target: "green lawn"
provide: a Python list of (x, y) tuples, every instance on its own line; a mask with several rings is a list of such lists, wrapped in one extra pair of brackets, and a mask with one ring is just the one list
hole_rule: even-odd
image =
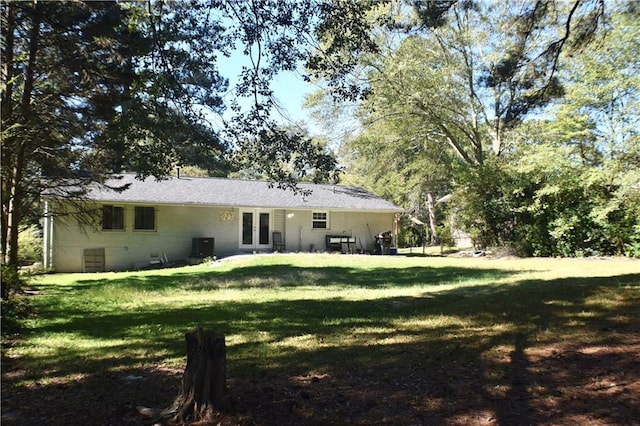
[[(45, 382), (96, 372), (96, 368), (129, 368), (150, 363), (184, 365), (183, 333), (196, 326), (218, 329), (226, 334), (231, 375), (244, 374), (254, 370), (279, 368), (322, 369), (341, 362), (341, 357), (362, 356), (367, 363), (380, 358), (370, 345), (383, 352), (388, 343), (433, 341), (444, 352), (463, 338), (479, 350), (487, 349), (482, 341), (519, 332), (534, 334), (538, 339), (551, 329), (570, 331), (572, 325), (597, 321), (599, 326), (629, 320), (638, 304), (640, 263), (632, 261), (605, 261), (537, 259), (505, 260), (317, 255), (256, 256), (207, 266), (139, 272), (94, 274), (59, 274), (36, 277), (30, 283), (42, 293), (31, 299), (39, 316), (30, 323), (30, 334), (10, 354), (24, 359), (33, 375)], [(370, 348), (362, 355), (353, 354), (363, 345)], [(307, 354), (316, 353), (312, 364)]]
[(21, 367), (21, 375), (10, 378), (12, 388), (28, 389), (35, 381), (42, 387), (80, 381), (100, 373), (143, 370), (150, 367), (183, 368), (185, 361), (184, 332), (198, 326), (219, 330), (226, 335), (228, 376), (238, 381), (264, 377), (334, 374), (350, 369), (371, 369), (408, 375), (417, 368), (430, 368), (436, 376), (443, 365), (469, 365), (483, 369), (481, 385), (498, 399), (508, 392), (501, 380), (507, 368), (498, 361), (516, 352), (531, 357), (537, 350), (568, 345), (623, 345), (631, 334), (637, 338), (640, 307), (640, 262), (626, 259), (509, 259), (297, 254), (251, 256), (205, 265), (141, 272), (90, 274), (56, 274), (34, 277), (29, 283), (38, 293), (30, 298), (37, 315), (28, 322), (28, 332), (11, 347), (5, 348), (5, 357)]

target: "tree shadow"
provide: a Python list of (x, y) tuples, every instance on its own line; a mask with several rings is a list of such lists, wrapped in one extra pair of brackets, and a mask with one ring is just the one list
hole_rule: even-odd
[(171, 274), (152, 274), (128, 275), (122, 279), (114, 278), (78, 280), (76, 284), (65, 286), (57, 286), (56, 291), (60, 292), (75, 291), (85, 289), (96, 289), (107, 286), (154, 291), (177, 289), (206, 291), (232, 287), (240, 289), (253, 288), (299, 287), (303, 285), (344, 288), (353, 287), (372, 289), (402, 287), (418, 285), (436, 285), (456, 283), (472, 280), (501, 279), (516, 272), (499, 269), (484, 269), (457, 267), (433, 267), (425, 266), (405, 268), (377, 268), (367, 269), (344, 267), (302, 267), (284, 263), (269, 265), (238, 267), (230, 271), (221, 271), (213, 269), (209, 272), (195, 274), (187, 272)]
[[(458, 422), (503, 424), (559, 423), (583, 420), (590, 410), (611, 407), (611, 393), (591, 389), (589, 379), (582, 376), (578, 382), (589, 389), (567, 393), (583, 361), (611, 367), (589, 373), (628, 385), (618, 387), (617, 409), (608, 414), (607, 421), (620, 424), (640, 413), (632, 392), (640, 379), (640, 367), (636, 351), (640, 348), (640, 273), (617, 276), (524, 281), (502, 285), (464, 286), (406, 296), (366, 300), (350, 300), (329, 296), (324, 299), (250, 301), (244, 300), (197, 304), (187, 307), (153, 306), (131, 311), (99, 313), (89, 319), (78, 310), (66, 321), (43, 326), (38, 332), (49, 333), (67, 332), (88, 338), (109, 339), (122, 342), (87, 353), (76, 347), (35, 360), (50, 376), (79, 374), (86, 377), (73, 392), (86, 393), (84, 382), (99, 376), (111, 383), (110, 372), (126, 371), (144, 375), (168, 358), (184, 358), (183, 332), (197, 326), (219, 330), (228, 336), (250, 336), (242, 341), (229, 341), (227, 352), (231, 394), (237, 402), (230, 416), (242, 424), (282, 424), (371, 423), (404, 424)], [(221, 278), (236, 281), (239, 290), (266, 283), (253, 281), (256, 276), (288, 275), (278, 285), (305, 285), (307, 274), (313, 274), (318, 286), (350, 288), (377, 288), (506, 277), (505, 271), (456, 268), (409, 268), (405, 271), (379, 269), (361, 273), (345, 268), (294, 268), (279, 265), (275, 267), (247, 267), (227, 275), (210, 273), (204, 281), (185, 278), (181, 285), (203, 291), (215, 291)], [(158, 290), (168, 285), (163, 276), (135, 284)], [(584, 347), (616, 347), (615, 356), (607, 352), (578, 355)], [(424, 325), (425, 318), (450, 319)], [(565, 413), (556, 409), (563, 406), (573, 407)], [(25, 392), (45, 393), (37, 387)], [(149, 404), (161, 407), (164, 401)]]

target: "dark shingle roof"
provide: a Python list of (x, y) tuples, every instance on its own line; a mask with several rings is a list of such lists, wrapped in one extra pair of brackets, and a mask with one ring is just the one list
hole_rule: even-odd
[(88, 198), (100, 202), (122, 203), (185, 204), (219, 206), (283, 208), (326, 209), (381, 211), (401, 211), (402, 209), (383, 199), (357, 187), (323, 184), (299, 184), (300, 189), (311, 190), (310, 195), (303, 196), (292, 191), (270, 187), (270, 182), (216, 178), (172, 177), (158, 181), (152, 177), (143, 180), (136, 180), (134, 174), (124, 174), (118, 179), (112, 179), (106, 183), (114, 187), (131, 184), (127, 190), (119, 192), (101, 187), (89, 190)]

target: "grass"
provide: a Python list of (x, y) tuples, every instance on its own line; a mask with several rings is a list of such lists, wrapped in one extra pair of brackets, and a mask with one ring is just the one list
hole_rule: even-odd
[[(630, 333), (640, 333), (640, 262), (631, 260), (443, 258), (439, 257), (300, 255), (251, 256), (217, 263), (214, 267), (203, 265), (153, 271), (93, 274), (56, 274), (33, 277), (30, 284), (37, 293), (31, 300), (37, 315), (29, 321), (28, 332), (12, 345), (4, 348), (3, 357), (22, 372), (11, 377), (13, 388), (56, 385), (85, 379), (97, 374), (157, 367), (183, 368), (185, 364), (184, 332), (198, 326), (216, 329), (226, 334), (228, 377), (244, 380), (282, 375), (332, 374), (338, 372), (376, 369), (385, 377), (407, 376), (422, 368), (437, 376), (446, 364), (448, 380), (457, 375), (455, 365), (480, 373), (483, 386), (500, 395), (507, 366), (500, 362), (506, 355), (534, 353), (538, 349), (565, 345), (621, 345)], [(456, 381), (466, 381), (461, 372)]]
[(315, 255), (254, 256), (221, 263), (212, 268), (206, 265), (154, 271), (98, 274), (58, 274), (35, 277), (30, 284), (40, 292), (32, 301), (38, 316), (30, 321), (28, 334), (7, 352), (10, 358), (19, 358), (29, 372), (24, 380), (38, 379), (42, 382), (68, 380), (103, 369), (135, 368), (151, 363), (180, 367), (184, 364), (183, 332), (199, 325), (226, 333), (230, 375), (244, 375), (281, 369), (329, 369), (347, 359), (365, 365), (392, 363), (397, 346), (434, 347), (428, 351), (444, 354), (463, 344), (478, 352), (512, 343), (510, 335), (524, 332), (538, 341), (551, 333), (589, 333), (637, 319), (640, 293), (640, 265), (633, 261), (617, 261), (540, 259), (506, 260)]

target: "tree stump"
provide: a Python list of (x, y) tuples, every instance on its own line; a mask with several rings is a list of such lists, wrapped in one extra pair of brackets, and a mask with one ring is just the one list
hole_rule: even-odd
[(212, 419), (216, 412), (225, 408), (226, 373), (226, 355), (225, 336), (212, 330), (205, 331), (199, 327), (194, 330), (185, 333), (187, 348), (187, 363), (182, 379), (181, 390), (173, 405), (174, 421), (183, 423), (191, 421), (199, 421), (207, 419)]

